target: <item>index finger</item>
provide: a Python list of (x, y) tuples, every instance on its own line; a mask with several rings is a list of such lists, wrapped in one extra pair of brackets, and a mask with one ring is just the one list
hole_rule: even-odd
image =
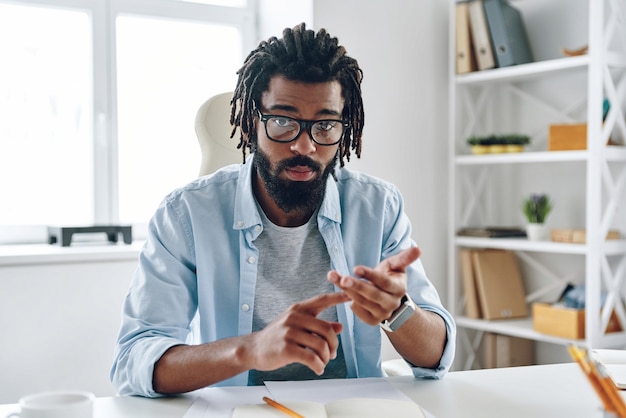
[(411, 247), (404, 250), (399, 253), (389, 257), (383, 261), (382, 265), (386, 265), (387, 268), (392, 271), (405, 271), (408, 266), (416, 260), (418, 259), (421, 253), (420, 249), (417, 247)]
[(350, 300), (349, 296), (342, 292), (331, 293), (321, 294), (308, 299), (301, 302), (297, 304), (297, 305), (313, 315), (316, 316), (324, 310), (328, 308), (339, 304), (344, 303)]

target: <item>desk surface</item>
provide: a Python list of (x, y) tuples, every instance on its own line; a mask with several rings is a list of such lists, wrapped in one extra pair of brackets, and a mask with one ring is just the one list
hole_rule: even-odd
[[(555, 416), (588, 418), (603, 417), (600, 401), (579, 368), (575, 363), (564, 364), (451, 372), (440, 380), (416, 380), (410, 377), (393, 377), (387, 378), (392, 384), (437, 418), (490, 417), (542, 417)], [(193, 401), (193, 397), (182, 396), (173, 398), (149, 399), (133, 397), (96, 398), (94, 418), (181, 418)], [(17, 411), (16, 405), (0, 405), (0, 417), (4, 418), (8, 413)]]

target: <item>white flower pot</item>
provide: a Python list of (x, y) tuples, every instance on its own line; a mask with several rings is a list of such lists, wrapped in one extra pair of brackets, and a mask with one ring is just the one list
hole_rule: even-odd
[(548, 230), (545, 224), (531, 223), (526, 225), (526, 232), (528, 240), (535, 241), (544, 241), (548, 239)]

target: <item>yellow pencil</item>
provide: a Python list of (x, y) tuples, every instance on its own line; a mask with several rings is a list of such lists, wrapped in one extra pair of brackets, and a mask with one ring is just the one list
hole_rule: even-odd
[(590, 365), (593, 373), (597, 375), (601, 385), (607, 394), (610, 401), (613, 406), (615, 411), (620, 418), (626, 418), (626, 404), (617, 389), (610, 377), (602, 365), (599, 365), (597, 361), (589, 360)]
[(263, 397), (263, 400), (269, 405), (294, 418), (306, 418), (301, 415), (285, 406), (267, 397)]
[(601, 399), (604, 409), (610, 412), (617, 412), (604, 388), (603, 388), (597, 375), (594, 375), (590, 366), (586, 360), (585, 355), (580, 349), (573, 345), (568, 346), (568, 350), (571, 356), (579, 365), (585, 375), (588, 379), (593, 388)]

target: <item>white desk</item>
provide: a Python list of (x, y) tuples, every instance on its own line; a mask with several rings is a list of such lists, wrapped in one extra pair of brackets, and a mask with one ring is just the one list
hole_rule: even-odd
[[(516, 417), (524, 418), (535, 417), (602, 418), (603, 414), (600, 401), (579, 368), (575, 363), (565, 364), (452, 372), (440, 380), (416, 380), (410, 377), (388, 377), (390, 382), (437, 418)], [(97, 398), (95, 406), (95, 418), (181, 418), (194, 399), (188, 395), (174, 398), (156, 399), (148, 399), (132, 397)], [(17, 409), (15, 405), (0, 405), (0, 418)]]

